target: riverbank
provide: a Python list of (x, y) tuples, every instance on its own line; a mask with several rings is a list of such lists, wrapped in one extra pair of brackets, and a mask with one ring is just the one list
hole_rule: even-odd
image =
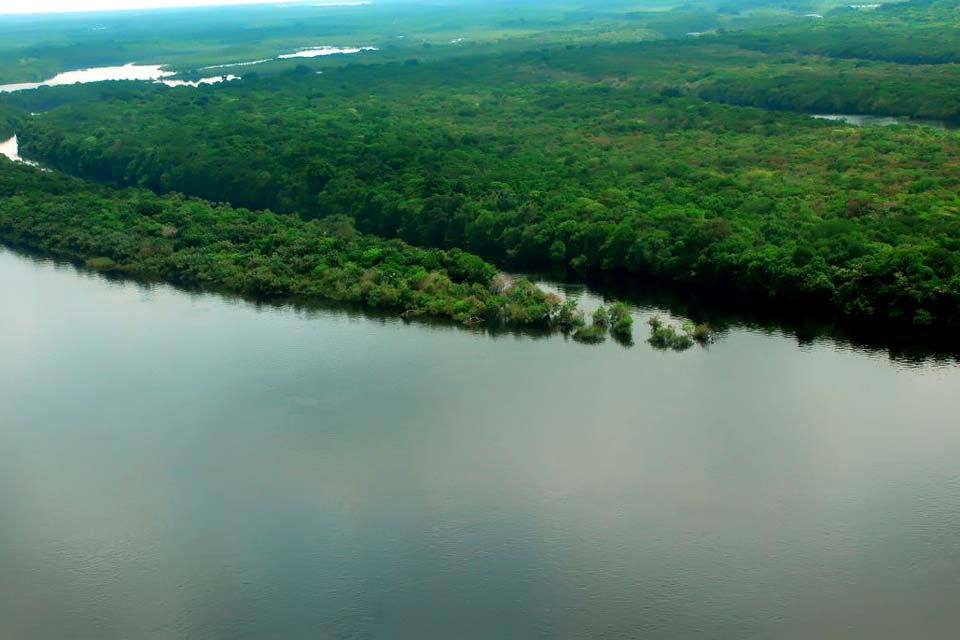
[(246, 295), (266, 297), (316, 297), (402, 312), (405, 317), (430, 316), (467, 323), (492, 322), (518, 326), (556, 327), (561, 298), (542, 291), (526, 280), (500, 277), (496, 268), (473, 255), (460, 251), (427, 250), (358, 233), (348, 219), (338, 218), (307, 222), (295, 217), (257, 212), (175, 196), (159, 196), (145, 190), (117, 190), (0, 159), (0, 240), (54, 255), (84, 261), (89, 268), (172, 282), (189, 286), (205, 286)]
[[(206, 91), (201, 112), (190, 94), (151, 87), (105, 88), (26, 121), (20, 140), (26, 155), (71, 174), (118, 186), (130, 184), (305, 217), (350, 216), (363, 232), (424, 246), (465, 248), (504, 269), (520, 271), (569, 270), (586, 274), (605, 272), (754, 296), (769, 304), (815, 308), (865, 324), (899, 325), (904, 331), (955, 330), (960, 322), (960, 267), (953, 249), (960, 230), (955, 199), (957, 136), (921, 127), (842, 127), (809, 118), (705, 102), (665, 90), (652, 94), (641, 86), (590, 88), (586, 83), (560, 84), (551, 79), (509, 82), (522, 58), (505, 54), (500, 59), (470, 58), (468, 67), (445, 64), (358, 67), (322, 76), (302, 71), (245, 81)], [(510, 98), (451, 108), (444, 83), (450, 82), (464, 95), (496, 87)], [(563, 50), (552, 63), (557, 68), (574, 62), (578, 52)], [(504, 121), (517, 122), (508, 136), (488, 135)], [(589, 114), (591, 135), (583, 136), (584, 115)], [(556, 102), (542, 100), (543, 92), (556, 93)]]

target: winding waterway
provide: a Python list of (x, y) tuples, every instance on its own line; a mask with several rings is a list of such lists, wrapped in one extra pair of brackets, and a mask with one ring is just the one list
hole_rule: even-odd
[(18, 137), (15, 135), (7, 140), (0, 141), (0, 156), (3, 156), (15, 162), (19, 162), (23, 160), (19, 155)]
[[(5, 93), (36, 89), (47, 86), (60, 86), (107, 81), (152, 81), (173, 87), (184, 86), (196, 87), (201, 85), (222, 83), (240, 79), (239, 76), (228, 74), (205, 77), (193, 80), (170, 79), (176, 72), (162, 69), (164, 65), (144, 65), (133, 63), (122, 65), (91, 68), (63, 72), (41, 82), (16, 83), (0, 85), (0, 93)], [(346, 55), (379, 51), (376, 47), (367, 46), (349, 47), (327, 46), (317, 46), (268, 58), (258, 60), (212, 65), (200, 68), (201, 71), (258, 65), (277, 60), (323, 57), (335, 55)]]
[(916, 125), (941, 130), (953, 130), (960, 127), (957, 123), (944, 120), (870, 115), (858, 114), (814, 114), (813, 118), (838, 122), (858, 127), (871, 126)]
[(0, 156), (5, 157), (14, 162), (22, 162), (34, 166), (40, 166), (36, 162), (22, 158), (19, 154), (19, 147), (17, 134), (6, 140), (0, 140)]
[(13, 92), (34, 89), (45, 86), (61, 86), (74, 84), (116, 80), (158, 80), (176, 73), (162, 70), (162, 65), (139, 65), (131, 63), (122, 66), (100, 67), (64, 72), (42, 82), (18, 83), (0, 85), (0, 92)]
[[(731, 328), (709, 349), (659, 353), (643, 342), (642, 320), (657, 309), (636, 308), (637, 344), (586, 346), (562, 338), (501, 335), (327, 309), (300, 310), (118, 281), (0, 249), (0, 559), (0, 638), (246, 638), (471, 639), (783, 638), (856, 639), (951, 638), (960, 624), (960, 369), (952, 362), (905, 365), (823, 339), (805, 345), (778, 331)], [(598, 298), (573, 287), (587, 308)]]

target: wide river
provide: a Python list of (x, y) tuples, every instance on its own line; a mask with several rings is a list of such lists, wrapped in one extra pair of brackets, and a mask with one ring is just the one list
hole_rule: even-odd
[[(0, 635), (10, 639), (517, 639), (955, 639), (960, 622), (960, 370), (953, 361), (908, 366), (823, 339), (806, 345), (780, 332), (733, 327), (708, 349), (659, 353), (644, 343), (646, 326), (638, 323), (636, 346), (585, 346), (563, 339), (491, 334), (326, 309), (306, 311), (112, 280), (0, 249)], [(574, 288), (589, 307), (597, 299)]]

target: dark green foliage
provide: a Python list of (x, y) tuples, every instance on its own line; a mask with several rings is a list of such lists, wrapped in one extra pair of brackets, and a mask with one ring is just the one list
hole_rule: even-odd
[(952, 121), (954, 126), (960, 123), (960, 69), (957, 65), (909, 66), (883, 62), (873, 62), (772, 57), (758, 64), (720, 69), (689, 87), (692, 91), (704, 99), (739, 105), (822, 114), (862, 114), (895, 116)]
[(633, 319), (629, 312), (628, 307), (623, 303), (616, 303), (610, 307), (610, 330), (611, 334), (623, 340), (628, 340), (632, 338), (632, 333)]
[(567, 300), (561, 306), (557, 316), (558, 324), (565, 330), (576, 330), (585, 325), (585, 320), (583, 311), (579, 309), (575, 301), (571, 300)]
[[(955, 195), (960, 183), (960, 137), (927, 129), (839, 127), (795, 115), (765, 112), (652, 93), (666, 67), (672, 76), (740, 59), (716, 45), (671, 44), (553, 50), (550, 57), (514, 53), (416, 65), (367, 65), (316, 76), (286, 75), (235, 84), (199, 92), (153, 87), (98, 88), (95, 98), (77, 90), (78, 99), (25, 122), (21, 135), (21, 151), (61, 170), (115, 183), (174, 191), (251, 208), (303, 214), (307, 217), (350, 216), (361, 231), (431, 247), (464, 249), (508, 268), (530, 270), (566, 266), (584, 272), (609, 271), (750, 294), (863, 319), (940, 326), (960, 326), (960, 212)], [(624, 82), (594, 81), (613, 67), (637, 74)]]
[(605, 327), (594, 324), (580, 326), (573, 334), (574, 339), (580, 342), (591, 344), (603, 342), (606, 338), (607, 330)]
[[(443, 266), (452, 280), (482, 280), (488, 261), (517, 270), (566, 269), (589, 275), (605, 270), (627, 278), (650, 278), (718, 291), (729, 291), (858, 319), (919, 327), (960, 328), (960, 134), (910, 127), (852, 129), (796, 115), (719, 103), (811, 111), (847, 110), (949, 118), (960, 116), (960, 77), (953, 65), (904, 65), (953, 46), (955, 3), (913, 2), (872, 12), (849, 12), (820, 22), (784, 18), (785, 26), (655, 43), (618, 43), (615, 37), (523, 50), (517, 43), (451, 55), (420, 47), (413, 65), (408, 50), (312, 73), (271, 71), (229, 85), (188, 91), (128, 83), (43, 90), (1, 97), (3, 104), (45, 114), (20, 120), (21, 152), (71, 174), (162, 193), (179, 192), (241, 207), (326, 219), (347, 215), (365, 233), (397, 238), (421, 246), (472, 252)], [(673, 15), (635, 16), (618, 13), (614, 19), (669, 33), (730, 25), (730, 15), (687, 8)], [(446, 314), (463, 319), (506, 317), (536, 323), (552, 318), (571, 331), (584, 323), (574, 313), (554, 312), (539, 304), (520, 303)], [(876, 33), (857, 41), (859, 49), (836, 50), (849, 33)], [(940, 47), (929, 36), (940, 28), (947, 45)], [(523, 298), (523, 284), (511, 294)]]
[(0, 142), (13, 135), (16, 131), (19, 125), (23, 112), (15, 108), (5, 105), (0, 105)]
[(688, 333), (678, 329), (672, 325), (666, 324), (657, 316), (653, 316), (648, 322), (651, 328), (651, 331), (648, 343), (659, 349), (669, 349), (677, 351), (682, 351), (688, 349), (693, 346), (694, 340)]
[(957, 4), (955, 0), (913, 0), (885, 4), (874, 10), (852, 10), (849, 5), (843, 5), (827, 15), (825, 20), (797, 22), (786, 27), (731, 36), (740, 46), (767, 52), (795, 51), (799, 53), (824, 55), (833, 57), (891, 61), (906, 64), (939, 64), (960, 62), (960, 29), (956, 16)]
[(592, 321), (594, 325), (606, 329), (610, 327), (610, 314), (605, 306), (602, 305), (596, 309), (592, 315)]
[[(448, 251), (417, 249), (397, 240), (387, 241), (357, 233), (349, 219), (334, 217), (319, 221), (306, 221), (265, 211), (257, 212), (172, 195), (160, 197), (141, 189), (118, 191), (0, 159), (0, 240), (70, 258), (84, 260), (89, 268), (164, 280), (186, 286), (212, 287), (252, 296), (322, 298), (402, 311), (407, 315), (441, 317), (463, 322), (490, 321), (516, 326), (551, 327), (561, 301), (525, 280), (509, 280), (509, 285), (495, 288), (497, 269), (476, 257), (456, 249)], [(567, 314), (576, 315), (576, 308), (567, 304)]]
[(605, 340), (610, 327), (611, 319), (610, 313), (605, 306), (601, 305), (592, 313), (592, 324), (588, 325), (584, 324), (581, 317), (580, 322), (573, 335), (574, 339), (581, 342), (590, 343), (594, 343), (601, 342)]

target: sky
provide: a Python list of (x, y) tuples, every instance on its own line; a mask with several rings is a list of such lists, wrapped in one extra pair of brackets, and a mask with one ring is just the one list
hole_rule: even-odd
[[(290, 0), (25, 0), (0, 0), (0, 14), (65, 12), (127, 9), (160, 8), (191, 6), (233, 5), (242, 4), (286, 3), (291, 4)], [(318, 0), (317, 4), (334, 4), (334, 0)]]

